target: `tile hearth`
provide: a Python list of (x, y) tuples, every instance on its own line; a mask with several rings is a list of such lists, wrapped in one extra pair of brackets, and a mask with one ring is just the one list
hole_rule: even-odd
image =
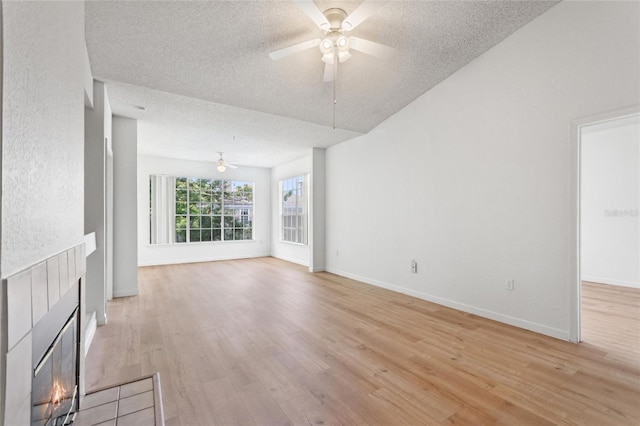
[(116, 386), (89, 393), (84, 398), (81, 409), (78, 413), (74, 422), (74, 426), (164, 426), (159, 372), (152, 376)]

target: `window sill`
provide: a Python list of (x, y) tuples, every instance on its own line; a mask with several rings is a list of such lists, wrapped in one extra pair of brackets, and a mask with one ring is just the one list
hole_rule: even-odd
[(292, 245), (297, 246), (309, 247), (307, 243), (299, 243), (282, 240), (279, 240), (280, 243)]
[(242, 240), (220, 241), (210, 241), (200, 242), (178, 243), (170, 243), (148, 244), (145, 246), (148, 248), (171, 247), (181, 246), (204, 245), (212, 245), (229, 244), (250, 243), (254, 243), (257, 241), (254, 239), (250, 240)]

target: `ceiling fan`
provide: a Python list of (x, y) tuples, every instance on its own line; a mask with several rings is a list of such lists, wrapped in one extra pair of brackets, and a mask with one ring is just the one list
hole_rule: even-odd
[(217, 162), (217, 170), (221, 173), (225, 171), (227, 167), (232, 169), (236, 169), (239, 167), (238, 166), (231, 164), (227, 162), (223, 159), (223, 152), (218, 152), (219, 156), (219, 158)]
[(371, 41), (356, 37), (350, 37), (345, 34), (354, 29), (385, 5), (384, 1), (365, 0), (348, 16), (344, 10), (337, 8), (330, 8), (323, 12), (310, 0), (293, 0), (294, 4), (304, 12), (319, 28), (324, 34), (324, 38), (318, 38), (290, 46), (270, 53), (270, 59), (278, 60), (293, 54), (313, 48), (318, 47), (322, 55), (321, 60), (325, 62), (324, 81), (331, 82), (335, 79), (337, 71), (337, 63), (347, 61), (351, 56), (351, 50), (357, 51), (383, 59), (389, 58), (394, 52), (393, 48)]

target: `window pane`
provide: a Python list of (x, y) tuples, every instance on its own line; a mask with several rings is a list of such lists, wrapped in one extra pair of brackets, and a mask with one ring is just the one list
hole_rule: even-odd
[(201, 240), (204, 241), (211, 241), (212, 233), (213, 232), (209, 229), (203, 229), (201, 232)]
[(211, 194), (207, 192), (202, 192), (200, 196), (200, 200), (204, 202), (210, 202), (212, 198)]
[(192, 215), (196, 214), (200, 214), (200, 208), (198, 203), (190, 203), (189, 206), (189, 214), (193, 214)]
[(176, 214), (186, 214), (187, 212), (187, 203), (185, 202), (177, 202), (176, 205)]
[(191, 202), (200, 200), (200, 192), (192, 189), (192, 190), (189, 191), (189, 199)]
[(200, 182), (200, 189), (202, 193), (210, 193), (211, 191), (211, 182), (213, 181), (206, 179), (201, 179)]
[(212, 240), (215, 241), (220, 241), (221, 239), (221, 230), (219, 229), (216, 229), (212, 230)]
[(215, 202), (211, 204), (212, 208), (212, 213), (215, 214), (221, 214), (222, 210), (222, 207), (220, 203), (217, 203)]
[(211, 228), (211, 217), (209, 216), (202, 216), (201, 221), (201, 228)]
[(202, 203), (198, 206), (200, 206), (200, 210), (201, 214), (211, 214), (211, 204), (207, 203)]
[(200, 228), (200, 216), (190, 216), (190, 227), (193, 228)]
[(190, 233), (190, 242), (197, 242), (201, 241), (200, 236), (200, 230), (191, 230)]
[(187, 188), (187, 178), (182, 177), (180, 178), (176, 178), (176, 190), (181, 190), (179, 189), (186, 190)]
[(177, 190), (176, 193), (176, 201), (187, 201), (187, 191), (185, 190)]
[(221, 216), (214, 216), (212, 217), (211, 226), (213, 228), (221, 228)]
[(176, 219), (175, 225), (176, 223), (176, 229), (185, 229), (187, 224), (187, 217), (185, 216), (176, 216), (175, 221)]
[(237, 240), (242, 240), (243, 238), (243, 230), (241, 229), (235, 229), (234, 232), (234, 239)]
[(233, 228), (233, 217), (229, 216), (225, 216), (224, 219), (224, 227), (227, 228)]
[(281, 181), (282, 185), (282, 240), (299, 243), (304, 243), (305, 228), (307, 219), (305, 209), (305, 176), (303, 175)]
[(225, 229), (224, 232), (224, 240), (230, 241), (233, 240), (233, 229)]
[(176, 233), (176, 243), (182, 243), (186, 242), (186, 230), (177, 230)]

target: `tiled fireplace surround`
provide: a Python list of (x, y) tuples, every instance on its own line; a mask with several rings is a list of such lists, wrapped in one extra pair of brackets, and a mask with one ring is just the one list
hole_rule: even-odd
[(80, 291), (80, 322), (80, 350), (78, 356), (80, 366), (79, 395), (84, 395), (84, 352), (85, 314), (84, 291), (86, 269), (85, 244), (82, 243), (47, 259), (5, 279), (2, 284), (2, 296), (4, 317), (2, 323), (2, 339), (6, 339), (2, 345), (6, 351), (4, 374), (4, 383), (0, 373), (0, 382), (4, 395), (4, 410), (0, 410), (0, 423), (6, 425), (30, 425), (31, 418), (32, 350), (32, 331), (35, 325), (66, 295), (71, 291)]

